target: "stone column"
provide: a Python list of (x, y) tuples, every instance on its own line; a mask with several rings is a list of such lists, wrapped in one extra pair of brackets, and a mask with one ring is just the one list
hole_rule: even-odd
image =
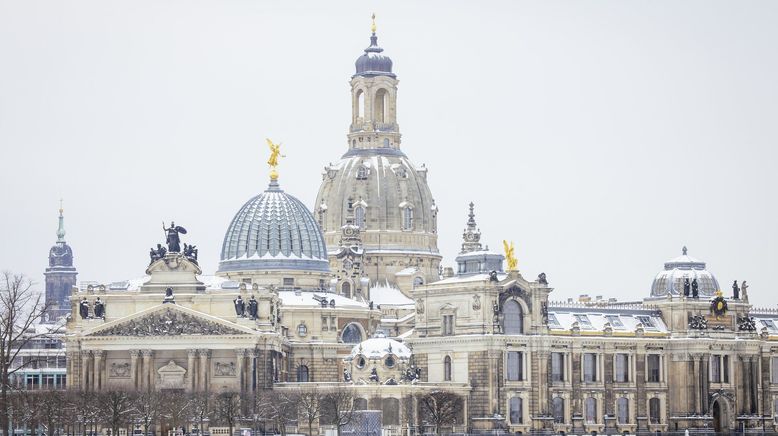
[(211, 350), (207, 349), (200, 349), (198, 352), (200, 360), (199, 371), (199, 391), (203, 392), (208, 391), (208, 377), (209, 361)]
[(131, 384), (133, 389), (138, 390), (138, 358), (140, 353), (139, 350), (130, 350), (129, 353), (130, 353), (131, 365), (130, 371), (131, 377)]
[(82, 391), (88, 391), (89, 387), (88, 383), (89, 361), (91, 352), (87, 350), (81, 350), (81, 368), (80, 381)]
[(246, 353), (246, 349), (235, 349), (236, 357), (236, 375), (238, 379), (239, 386), (239, 390), (242, 395), (245, 391), (245, 385), (244, 364)]
[(102, 386), (103, 381), (101, 376), (102, 364), (102, 359), (104, 354), (104, 350), (94, 350), (93, 353), (94, 360), (93, 371), (93, 378), (92, 383), (94, 392), (100, 392)]
[(187, 349), (187, 356), (188, 357), (187, 364), (187, 374), (188, 378), (186, 384), (186, 392), (194, 392), (196, 389), (196, 376), (195, 369), (197, 350), (195, 349)]
[(142, 378), (141, 387), (143, 390), (150, 391), (152, 387), (151, 379), (153, 375), (152, 362), (153, 351), (147, 349), (142, 351), (143, 366), (142, 373)]
[(742, 393), (743, 391), (742, 403), (739, 408), (741, 414), (746, 414), (750, 413), (751, 407), (750, 408), (751, 396), (751, 386), (750, 386), (752, 378), (750, 373), (751, 367), (751, 357), (741, 357), (741, 369), (743, 380)]
[(693, 363), (693, 370), (692, 374), (693, 380), (693, 411), (696, 415), (700, 413), (700, 360), (699, 355), (693, 353), (692, 357)]

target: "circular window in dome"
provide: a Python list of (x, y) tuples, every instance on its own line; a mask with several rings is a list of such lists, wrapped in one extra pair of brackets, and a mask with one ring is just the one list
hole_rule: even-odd
[(385, 360), (385, 365), (389, 368), (390, 368), (394, 367), (395, 363), (395, 358), (391, 355), (389, 356), (387, 356)]
[(360, 355), (357, 359), (357, 363), (356, 364), (357, 368), (361, 369), (365, 367), (366, 363), (365, 357)]

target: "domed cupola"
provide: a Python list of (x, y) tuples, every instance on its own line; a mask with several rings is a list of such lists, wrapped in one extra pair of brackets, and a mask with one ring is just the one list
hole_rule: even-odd
[[(357, 62), (357, 73), (351, 77), (352, 114), (351, 123), (347, 134), (348, 148), (339, 161), (325, 167), (316, 203), (316, 214), (327, 244), (331, 247), (337, 247), (341, 238), (343, 226), (350, 222), (357, 226), (364, 251), (363, 270), (372, 285), (387, 283), (407, 293), (415, 286), (439, 280), (439, 267), (441, 258), (437, 245), (437, 220), (438, 210), (427, 182), (428, 172), (424, 165), (416, 166), (401, 149), (401, 135), (397, 117), (397, 104), (398, 80), (392, 72), (392, 61), (378, 48), (374, 21), (371, 45)], [(340, 260), (336, 250), (329, 253), (331, 263), (336, 266)], [(353, 289), (349, 283), (347, 290)]]
[(246, 202), (236, 214), (230, 224), (224, 238), (219, 272), (242, 270), (306, 270), (328, 272), (329, 268), (327, 260), (327, 252), (323, 237), (312, 214), (301, 201), (281, 190), (277, 180), (272, 180), (267, 190)]
[[(272, 165), (271, 180), (267, 189), (244, 204), (231, 221), (224, 238), (219, 267), (217, 274), (244, 281), (244, 276), (252, 277), (254, 282), (292, 287), (324, 288), (328, 286), (329, 264), (327, 260), (327, 251), (323, 236), (312, 214), (301, 201), (281, 189), (275, 168), (279, 154), (277, 147), (268, 163)], [(294, 277), (302, 278), (308, 283), (302, 283)], [(279, 274), (268, 274), (275, 271)]]
[(664, 263), (664, 270), (658, 273), (653, 282), (651, 292), (651, 297), (663, 297), (669, 295), (678, 296), (684, 294), (684, 288), (685, 280), (688, 279), (691, 285), (696, 280), (699, 297), (712, 297), (719, 288), (719, 284), (713, 274), (706, 270), (706, 263), (688, 255), (687, 247), (683, 247), (681, 255)]
[(355, 76), (363, 76), (367, 77), (376, 76), (383, 76), (396, 77), (392, 72), (392, 60), (387, 56), (382, 54), (383, 49), (378, 46), (376, 33), (375, 16), (373, 14), (372, 34), (370, 38), (370, 46), (364, 50), (365, 53), (358, 58), (355, 64), (356, 68), (356, 72)]

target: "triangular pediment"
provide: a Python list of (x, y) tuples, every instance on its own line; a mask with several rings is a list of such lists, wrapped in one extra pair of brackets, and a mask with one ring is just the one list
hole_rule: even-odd
[(97, 327), (90, 331), (85, 333), (85, 336), (95, 337), (112, 336), (143, 337), (190, 336), (211, 336), (256, 334), (253, 330), (207, 314), (173, 304), (162, 304), (129, 316), (115, 320)]

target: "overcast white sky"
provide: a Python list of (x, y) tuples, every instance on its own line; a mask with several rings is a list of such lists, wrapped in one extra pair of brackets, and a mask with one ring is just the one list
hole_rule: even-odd
[(312, 207), (325, 165), (343, 155), (350, 116), (349, 81), (356, 59), (369, 42), (370, 13), (377, 12), (380, 43), (392, 59), (400, 81), (398, 112), (404, 150), (416, 164), (427, 164), (431, 189), (439, 207), (440, 248), (449, 266), (458, 251), (469, 201), (474, 201), (484, 240), (496, 249), (502, 239), (515, 240), (520, 270), (530, 279), (546, 271), (557, 301), (583, 293), (634, 300), (648, 295), (653, 276), (687, 244), (691, 255), (706, 261), (728, 295), (733, 280), (748, 279), (752, 303), (775, 307), (775, 296), (778, 135), (778, 2), (736, 1), (403, 2), (399, 1), (258, 2), (242, 1), (1, 1), (0, 15), (0, 269), (26, 273), (42, 284), (49, 246), (55, 243), (59, 197), (65, 198), (67, 240), (73, 248), (80, 279), (109, 282), (144, 275), (149, 248), (162, 240), (161, 220), (174, 220), (188, 229), (187, 241), (198, 245), (204, 271), (214, 273), (225, 229), (240, 205), (267, 186), (265, 136), (284, 142), (286, 156), (280, 169), (282, 186)]

